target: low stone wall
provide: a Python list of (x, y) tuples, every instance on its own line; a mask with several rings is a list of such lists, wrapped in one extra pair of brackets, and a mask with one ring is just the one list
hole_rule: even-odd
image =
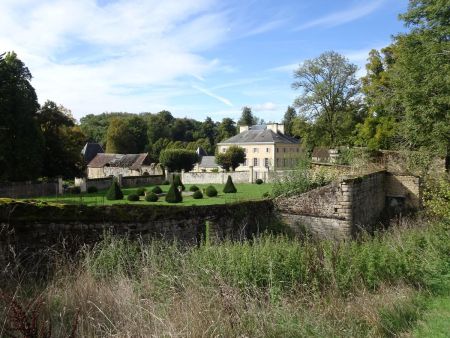
[(121, 182), (122, 187), (126, 188), (131, 187), (136, 187), (148, 185), (158, 185), (162, 184), (165, 179), (165, 175), (152, 175), (150, 176), (136, 176), (122, 177)]
[(216, 173), (208, 172), (192, 172), (182, 173), (181, 176), (182, 182), (185, 184), (225, 184), (227, 180), (228, 176), (231, 176), (234, 183), (252, 183), (251, 177), (248, 171), (237, 171), (235, 172), (220, 172)]
[(344, 239), (353, 237), (361, 230), (371, 231), (374, 225), (378, 223), (389, 206), (386, 202), (396, 192), (398, 198), (403, 198), (406, 204), (419, 207), (416, 201), (420, 200), (420, 179), (413, 176), (401, 176), (389, 173), (383, 170), (371, 173), (358, 177), (344, 177), (339, 181), (297, 196), (283, 197), (278, 198), (274, 201), (278, 212), (286, 223), (296, 232), (302, 232), (304, 228), (321, 237)]
[(131, 205), (96, 206), (46, 204), (29, 202), (21, 202), (13, 201), (0, 203), (0, 266), (6, 266), (15, 254), (24, 258), (37, 257), (50, 248), (56, 248), (64, 242), (64, 251), (77, 251), (82, 245), (95, 243), (101, 240), (106, 232), (133, 237), (141, 237), (145, 240), (153, 238), (162, 238), (190, 244), (197, 244), (206, 237), (205, 228), (206, 222), (209, 222), (209, 235), (212, 242), (229, 238), (235, 240), (251, 238), (256, 235), (272, 222), (273, 212), (273, 203), (267, 200), (218, 205), (200, 206), (165, 206)]
[(34, 182), (30, 181), (22, 182), (14, 182), (0, 183), (0, 197), (13, 198), (33, 198), (52, 195), (57, 195), (62, 193), (62, 179), (55, 180), (46, 182)]
[(93, 179), (79, 178), (75, 178), (75, 185), (80, 187), (82, 192), (84, 192), (91, 187), (95, 187), (99, 190), (103, 190), (107, 189), (111, 186), (113, 179), (117, 179), (120, 185), (125, 188), (145, 186), (146, 185), (158, 185), (162, 184), (165, 179), (165, 175), (152, 175), (150, 176), (128, 176), (124, 177), (120, 176), (117, 178), (110, 177)]

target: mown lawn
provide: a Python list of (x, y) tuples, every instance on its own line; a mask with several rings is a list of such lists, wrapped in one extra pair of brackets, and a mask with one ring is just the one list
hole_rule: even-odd
[[(234, 194), (223, 194), (224, 184), (211, 184), (218, 190), (218, 197), (209, 197), (204, 194), (203, 199), (194, 199), (189, 191), (190, 185), (185, 185), (187, 189), (183, 193), (183, 203), (173, 204), (165, 202), (165, 197), (161, 195), (157, 202), (149, 202), (145, 201), (143, 196), (140, 197), (140, 201), (132, 202), (128, 201), (126, 197), (130, 194), (136, 192), (137, 188), (130, 188), (122, 189), (124, 196), (124, 200), (110, 201), (105, 198), (106, 191), (100, 191), (96, 193), (68, 194), (61, 196), (49, 196), (38, 198), (34, 198), (37, 200), (70, 204), (102, 205), (123, 204), (142, 204), (165, 205), (209, 205), (230, 203), (239, 201), (254, 200), (262, 199), (264, 194), (272, 192), (272, 185), (264, 183), (260, 185), (247, 183), (249, 184), (235, 184), (238, 191)], [(167, 192), (170, 185), (160, 185), (163, 192)], [(197, 186), (202, 190), (210, 184), (198, 184)], [(145, 187), (149, 192), (155, 185)]]

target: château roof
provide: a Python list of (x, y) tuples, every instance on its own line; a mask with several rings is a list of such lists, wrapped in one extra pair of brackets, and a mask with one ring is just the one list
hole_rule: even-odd
[(89, 162), (88, 167), (95, 168), (101, 168), (105, 166), (116, 167), (128, 168), (133, 169), (139, 169), (143, 165), (148, 163), (148, 153), (134, 154), (123, 154), (103, 153), (99, 153)]
[(231, 144), (254, 143), (273, 143), (294, 144), (298, 144), (300, 143), (298, 139), (291, 137), (279, 132), (277, 133), (270, 129), (263, 129), (258, 126), (258, 128), (253, 128), (249, 130), (244, 131), (230, 138), (219, 143), (220, 144)]

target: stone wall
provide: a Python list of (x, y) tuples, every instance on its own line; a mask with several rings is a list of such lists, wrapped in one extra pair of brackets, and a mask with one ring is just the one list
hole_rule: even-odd
[(91, 187), (95, 187), (99, 190), (103, 190), (107, 189), (111, 186), (113, 179), (118, 179), (120, 185), (125, 188), (145, 186), (148, 185), (158, 185), (162, 184), (165, 179), (165, 175), (154, 175), (150, 176), (130, 176), (124, 177), (120, 176), (117, 178), (111, 177), (90, 179), (82, 178), (75, 178), (75, 185), (80, 187), (81, 191), (84, 192)]
[(48, 204), (12, 201), (0, 203), (0, 266), (5, 266), (12, 258), (12, 252), (25, 258), (36, 257), (50, 248), (56, 248), (64, 242), (64, 251), (75, 251), (85, 244), (92, 244), (98, 242), (106, 232), (133, 237), (141, 237), (145, 240), (153, 238), (162, 238), (195, 245), (205, 238), (205, 224), (209, 221), (210, 237), (212, 242), (219, 241), (228, 238), (236, 240), (251, 238), (256, 235), (272, 222), (273, 210), (273, 203), (268, 200), (219, 205), (199, 206), (166, 206), (132, 205), (97, 206)]
[(181, 179), (184, 184), (225, 184), (229, 175), (231, 176), (234, 183), (252, 183), (250, 175), (248, 171), (237, 171), (235, 172), (220, 172), (216, 173), (210, 172), (186, 172), (181, 174)]
[(61, 179), (59, 179), (46, 182), (34, 182), (30, 181), (22, 182), (14, 182), (0, 183), (0, 197), (13, 198), (33, 198), (45, 196), (57, 195), (62, 193), (62, 182)]
[(371, 231), (375, 225), (379, 222), (387, 208), (386, 201), (394, 191), (408, 203), (418, 208), (417, 201), (420, 197), (420, 180), (413, 176), (401, 176), (383, 171), (379, 171), (356, 177), (343, 177), (340, 181), (308, 192), (298, 196), (280, 197), (275, 200), (276, 209), (286, 223), (296, 232), (303, 231), (304, 228), (321, 237), (342, 239), (354, 237), (361, 230)]
[(408, 209), (416, 209), (422, 207), (422, 188), (421, 181), (420, 177), (408, 175), (388, 173), (386, 177), (385, 186), (386, 192), (386, 196), (392, 198), (401, 198), (405, 204), (404, 207)]

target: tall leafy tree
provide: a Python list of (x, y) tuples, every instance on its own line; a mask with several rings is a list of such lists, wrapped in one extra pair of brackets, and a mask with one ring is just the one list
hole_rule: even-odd
[(37, 119), (43, 135), (45, 147), (43, 169), (43, 176), (51, 177), (62, 176), (67, 178), (81, 175), (83, 171), (83, 161), (80, 150), (83, 146), (86, 140), (85, 136), (81, 131), (79, 127), (75, 125), (75, 121), (72, 116), (69, 110), (51, 101), (47, 101), (38, 112)]
[(216, 153), (216, 161), (221, 167), (227, 171), (232, 170), (234, 171), (239, 165), (245, 162), (246, 156), (245, 151), (242, 147), (236, 146), (231, 146), (223, 153)]
[(241, 116), (238, 122), (239, 125), (244, 126), (250, 126), (256, 124), (257, 120), (253, 114), (251, 108), (247, 106), (244, 106), (242, 110)]
[(217, 142), (215, 143), (222, 141), (231, 137), (237, 134), (237, 130), (235, 122), (230, 118), (223, 118), (222, 122), (219, 124), (218, 129)]
[(133, 136), (129, 131), (129, 125), (127, 120), (119, 118), (114, 118), (110, 121), (107, 133), (106, 152), (111, 153), (120, 153), (124, 154), (131, 153), (137, 153), (137, 146)]
[(360, 83), (356, 76), (357, 66), (351, 63), (344, 57), (336, 52), (330, 51), (322, 54), (318, 57), (304, 62), (294, 73), (294, 78), (296, 79), (292, 85), (293, 89), (299, 89), (303, 92), (295, 101), (295, 106), (299, 108), (301, 115), (312, 120), (321, 125), (322, 130), (327, 136), (326, 144), (333, 146), (342, 142), (351, 132), (352, 126), (345, 126), (348, 128), (343, 129), (344, 122), (353, 121), (360, 113), (360, 105), (359, 101), (360, 87)]
[(17, 56), (14, 52), (9, 52), (0, 56), (0, 179), (16, 181), (38, 178), (42, 169), (43, 139), (36, 120), (36, 114), (39, 108), (36, 93), (30, 82), (32, 78), (31, 72)]
[(285, 134), (289, 135), (293, 135), (292, 134), (293, 123), (297, 115), (296, 111), (295, 110), (292, 106), (288, 106), (283, 118), (283, 122)]

